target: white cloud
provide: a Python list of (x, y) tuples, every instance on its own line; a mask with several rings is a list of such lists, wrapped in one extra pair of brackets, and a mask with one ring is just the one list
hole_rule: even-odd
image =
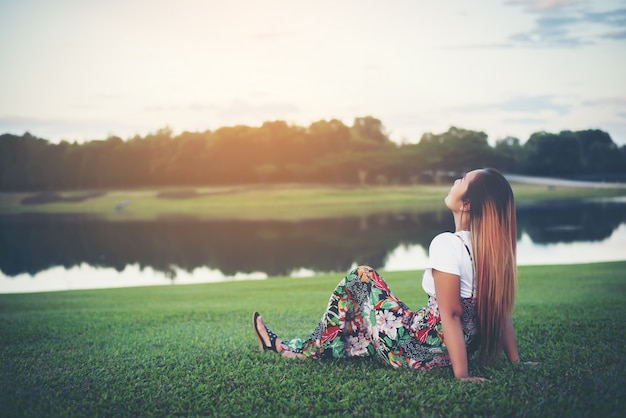
[(583, 1), (579, 0), (510, 0), (505, 3), (507, 4), (516, 5), (520, 5), (524, 6), (526, 11), (531, 12), (549, 12), (559, 10), (584, 3)]
[[(564, 115), (570, 112), (572, 105), (558, 103), (558, 98), (552, 95), (542, 95), (538, 96), (516, 96), (506, 100), (478, 105), (463, 106), (457, 109), (469, 112), (483, 112), (489, 110), (499, 110), (510, 113), (521, 114), (540, 114), (548, 111), (553, 114)], [(533, 119), (525, 119), (527, 122)]]
[(525, 6), (526, 11), (536, 15), (534, 28), (512, 34), (508, 39), (515, 45), (533, 47), (577, 47), (599, 43), (606, 39), (617, 40), (626, 39), (626, 34), (624, 30), (626, 26), (626, 9), (623, 5), (612, 2), (592, 3), (584, 1), (566, 0), (511, 0), (505, 4)]
[(626, 39), (626, 29), (622, 30), (617, 30), (604, 33), (606, 34), (600, 35), (604, 38), (619, 40)]
[(624, 108), (626, 107), (626, 96), (614, 96), (610, 97), (603, 97), (589, 100), (585, 100), (582, 104), (586, 106), (614, 106)]

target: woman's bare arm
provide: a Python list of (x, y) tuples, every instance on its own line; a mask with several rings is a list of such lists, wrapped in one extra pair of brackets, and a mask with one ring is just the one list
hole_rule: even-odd
[(487, 379), (477, 377), (470, 377), (468, 374), (468, 364), (467, 353), (461, 321), (462, 309), (460, 294), (460, 277), (457, 275), (446, 273), (433, 269), (433, 274), (436, 296), (439, 308), (445, 342), (451, 361), (454, 374), (456, 378), (481, 382)]

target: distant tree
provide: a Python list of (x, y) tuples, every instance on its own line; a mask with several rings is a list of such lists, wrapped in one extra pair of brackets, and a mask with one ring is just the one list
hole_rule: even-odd
[(306, 142), (304, 151), (313, 155), (320, 155), (328, 153), (334, 153), (344, 151), (349, 148), (351, 137), (350, 129), (339, 120), (333, 119), (329, 121), (322, 120), (311, 123), (307, 131)]
[(379, 119), (369, 116), (364, 117), (359, 117), (355, 118), (352, 128), (353, 134), (353, 140), (371, 142), (378, 144), (386, 144), (390, 142), (382, 123)]
[(518, 138), (512, 137), (507, 137), (496, 141), (494, 149), (494, 166), (505, 172), (519, 172), (520, 168), (519, 162), (523, 159), (524, 150)]
[(23, 138), (12, 134), (4, 134), (0, 136), (0, 188), (3, 190), (19, 190), (23, 185), (20, 180), (19, 176), (20, 172), (24, 165), (24, 161), (26, 158), (25, 150), (22, 144)]
[(209, 130), (204, 132), (184, 132), (175, 138), (172, 145), (173, 149), (173, 153), (168, 160), (168, 164), (166, 170), (166, 176), (176, 181), (176, 184), (189, 185), (206, 183), (209, 179), (206, 172), (205, 162), (207, 158), (207, 151), (211, 134)]
[(557, 134), (543, 132), (533, 133), (523, 147), (523, 158), (521, 163), (524, 171), (529, 174), (538, 175), (565, 176), (592, 176), (596, 177), (609, 173), (618, 173), (623, 165), (624, 161), (621, 157), (617, 146), (613, 141), (608, 133), (598, 130), (585, 130), (583, 131), (563, 131)]
[(523, 169), (525, 173), (533, 175), (567, 176), (581, 172), (581, 151), (577, 137), (570, 132), (563, 132), (560, 134), (555, 134), (544, 132), (533, 133), (524, 146), (524, 156)]
[(401, 177), (405, 182), (414, 183), (423, 182), (426, 173), (431, 166), (426, 161), (427, 157), (433, 155), (432, 153), (424, 152), (425, 144), (418, 144), (404, 143), (399, 148), (399, 164), (404, 172)]
[(0, 136), (0, 183), (5, 190), (47, 190), (47, 184), (51, 179), (47, 176), (49, 169), (47, 162), (42, 157), (49, 144), (47, 140), (38, 138), (27, 132), (20, 137), (15, 135), (7, 134)]
[(472, 169), (491, 165), (495, 158), (493, 150), (488, 143), (488, 137), (484, 132), (480, 132), (451, 127), (448, 131), (441, 134), (428, 133), (423, 135), (418, 145), (418, 152), (423, 155), (421, 159), (425, 170), (435, 173), (439, 172), (460, 173), (468, 171)]
[(573, 133), (577, 138), (580, 146), (581, 168), (582, 173), (587, 174), (598, 174), (614, 172), (618, 171), (621, 163), (619, 156), (618, 148), (611, 138), (609, 134), (600, 130), (586, 130)]
[(306, 161), (306, 157), (302, 152), (305, 146), (305, 129), (295, 126), (290, 126), (285, 121), (277, 120), (279, 121), (266, 122), (259, 128), (255, 130), (252, 139), (252, 149), (249, 151), (256, 154), (256, 160), (255, 165), (262, 165), (271, 164), (276, 167), (271, 176), (267, 175), (267, 170), (262, 170), (266, 179), (272, 178), (275, 182), (284, 179), (286, 166), (295, 162), (302, 162)]
[(453, 127), (440, 134), (425, 133), (417, 144), (404, 143), (399, 145), (391, 141), (381, 121), (371, 116), (357, 117), (350, 128), (338, 119), (315, 121), (305, 128), (278, 120), (265, 122), (259, 128), (241, 125), (220, 128), (215, 131), (184, 132), (176, 137), (168, 126), (142, 137), (138, 135), (126, 140), (113, 136), (80, 144), (65, 142), (54, 144), (27, 133), (21, 136), (6, 134), (0, 136), (0, 190), (59, 190), (79, 188), (134, 187), (177, 185), (237, 184), (259, 182), (316, 182), (360, 184), (364, 185), (441, 180), (478, 167), (493, 166), (504, 171), (541, 175), (566, 176), (590, 176), (599, 179), (626, 172), (626, 146), (618, 147), (607, 133), (599, 130), (564, 131), (557, 134), (542, 132), (534, 133), (523, 146), (517, 138), (509, 137), (496, 141), (495, 147), (489, 146), (487, 135), (483, 132)]
[(626, 145), (621, 145), (623, 146), (619, 147), (618, 153), (619, 157), (618, 156), (619, 162), (618, 167), (615, 172), (618, 173), (626, 173)]

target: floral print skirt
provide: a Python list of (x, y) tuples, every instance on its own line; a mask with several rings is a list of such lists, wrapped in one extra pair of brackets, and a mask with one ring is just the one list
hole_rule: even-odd
[[(318, 325), (313, 332), (306, 340), (297, 338), (281, 342), (284, 349), (313, 358), (340, 358), (366, 356), (376, 356), (395, 368), (406, 367), (423, 370), (450, 365), (450, 361), (445, 345), (437, 302), (433, 296), (429, 297), (428, 305), (416, 312), (411, 310), (391, 292), (383, 278), (371, 267), (361, 266), (351, 271), (337, 286), (331, 295), (327, 309)], [(461, 320), (465, 338), (466, 346), (470, 347), (476, 335), (476, 313), (475, 298), (462, 298), (463, 313)]]

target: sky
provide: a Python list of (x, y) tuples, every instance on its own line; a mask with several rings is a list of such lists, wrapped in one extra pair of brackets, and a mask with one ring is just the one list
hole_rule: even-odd
[(259, 127), (264, 121), (282, 120), (298, 126), (335, 118), (350, 126), (355, 117), (372, 116), (381, 120), (390, 138), (399, 143), (417, 143), (424, 133), (443, 133), (451, 126), (487, 132), (491, 142), (513, 135), (523, 142), (534, 132), (591, 129), (603, 129), (620, 145), (626, 145), (626, 0), (442, 0), (438, 1), (404, 0), (379, 1), (367, 0), (218, 0), (0, 0), (0, 133), (31, 134), (54, 142), (104, 139), (114, 135), (126, 139), (168, 127), (176, 134), (186, 131), (199, 132), (240, 124)]

